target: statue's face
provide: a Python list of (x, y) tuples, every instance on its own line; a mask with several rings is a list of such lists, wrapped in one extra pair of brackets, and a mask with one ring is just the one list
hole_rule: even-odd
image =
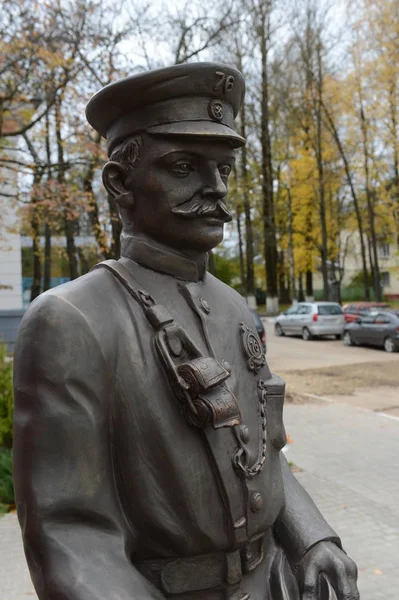
[(210, 250), (222, 241), (224, 223), (231, 220), (231, 216), (226, 207), (227, 182), (234, 163), (234, 151), (227, 142), (205, 141), (198, 139), (185, 139), (177, 137), (146, 136), (141, 151), (140, 160), (125, 185), (133, 192), (134, 208), (132, 212), (132, 228), (135, 233), (143, 233), (155, 240), (182, 251), (191, 251), (202, 252)]

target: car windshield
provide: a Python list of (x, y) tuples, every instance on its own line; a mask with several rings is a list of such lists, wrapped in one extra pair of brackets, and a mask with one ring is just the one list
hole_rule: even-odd
[(331, 304), (329, 305), (318, 305), (318, 311), (319, 315), (338, 315), (342, 314), (342, 310), (340, 306), (337, 304)]

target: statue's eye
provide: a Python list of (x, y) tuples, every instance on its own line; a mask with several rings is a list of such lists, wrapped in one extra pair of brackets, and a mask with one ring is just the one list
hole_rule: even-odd
[(172, 170), (175, 174), (177, 174), (181, 176), (186, 176), (190, 174), (190, 173), (194, 171), (194, 167), (193, 166), (190, 162), (184, 161), (179, 161), (173, 165)]
[(227, 164), (223, 164), (225, 165), (219, 165), (218, 169), (222, 178), (228, 178), (231, 172), (231, 166)]

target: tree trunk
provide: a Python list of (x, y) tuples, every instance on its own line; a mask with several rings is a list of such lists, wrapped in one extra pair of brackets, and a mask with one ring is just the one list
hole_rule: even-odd
[(46, 219), (45, 228), (45, 236), (44, 259), (44, 278), (43, 287), (44, 291), (45, 291), (51, 288), (51, 254), (52, 250), (51, 237), (51, 229), (49, 224)]
[(314, 294), (313, 287), (313, 274), (312, 272), (309, 268), (306, 272), (306, 298), (313, 298)]
[(288, 226), (289, 248), (288, 247), (289, 255), (290, 283), (291, 289), (291, 298), (293, 302), (297, 300), (296, 280), (295, 275), (294, 245), (293, 238), (293, 220), (292, 201), (291, 192), (289, 188), (287, 189), (288, 203)]
[[(255, 292), (254, 266), (253, 261), (254, 256), (253, 247), (253, 236), (250, 199), (248, 191), (248, 166), (246, 145), (244, 145), (241, 150), (241, 163), (242, 195), (245, 218), (246, 259), (246, 274), (245, 285), (246, 295), (253, 296)], [(246, 120), (245, 101), (242, 106), (240, 115), (241, 121), (240, 133), (242, 137), (246, 139)]]
[(31, 302), (40, 295), (41, 291), (42, 263), (41, 265), (40, 231), (40, 217), (38, 207), (38, 199), (36, 194), (35, 185), (38, 185), (41, 179), (41, 176), (36, 169), (35, 169), (31, 203), (32, 203), (31, 223), (32, 233), (32, 243), (33, 265), (33, 281), (32, 283), (30, 300)]
[(376, 301), (380, 303), (382, 298), (377, 246), (377, 239), (375, 225), (375, 216), (373, 196), (370, 186), (369, 159), (368, 138), (367, 124), (362, 103), (361, 91), (359, 91), (360, 101), (361, 107), (360, 114), (363, 147), (364, 155), (365, 183), (367, 206), (367, 211), (370, 229), (371, 243), (373, 258), (373, 287)]
[[(44, 291), (50, 289), (51, 285), (51, 257), (52, 247), (50, 218), (51, 212), (48, 207), (45, 216), (46, 221), (45, 224), (45, 236), (44, 259), (44, 280), (43, 285)], [(52, 177), (51, 164), (50, 133), (50, 123), (49, 112), (47, 112), (45, 120), (46, 124), (46, 145), (47, 165), (48, 169), (47, 174), (47, 182), (51, 181)]]
[(240, 278), (241, 282), (240, 289), (241, 294), (244, 295), (245, 285), (245, 268), (243, 247), (243, 243), (241, 225), (241, 212), (239, 203), (237, 201), (236, 208), (236, 217), (238, 237), (239, 256), (240, 268)]
[(323, 102), (321, 102), (334, 139), (336, 143), (343, 162), (346, 176), (350, 189), (355, 211), (359, 234), (360, 241), (362, 265), (364, 285), (364, 292), (365, 298), (368, 302), (370, 299), (370, 291), (368, 281), (368, 275), (366, 253), (366, 248), (364, 240), (364, 232), (362, 218), (359, 204), (356, 192), (354, 186), (351, 171), (349, 165), (338, 131), (330, 114)]
[(300, 272), (298, 278), (298, 290), (299, 288), (298, 295), (298, 300), (299, 302), (303, 302), (305, 299), (303, 289), (303, 276), (302, 272)]
[[(266, 13), (261, 15), (261, 21), (259, 29), (260, 37), (261, 65), (261, 141), (262, 163), (262, 185), (263, 207), (264, 239), (264, 251), (267, 287), (267, 304), (268, 312), (276, 312), (278, 307), (277, 264), (278, 259), (275, 226), (272, 159), (271, 152), (269, 102), (268, 59), (270, 28), (270, 19), (269, 8)], [(271, 2), (267, 5), (271, 8)]]
[(78, 249), (78, 253), (80, 265), (80, 272), (82, 276), (90, 271), (90, 266), (86, 257), (83, 249), (79, 247)]
[(58, 168), (58, 174), (57, 179), (60, 186), (60, 191), (64, 204), (64, 228), (66, 239), (66, 248), (68, 259), (70, 276), (71, 280), (76, 279), (79, 275), (76, 249), (75, 242), (75, 220), (72, 213), (72, 208), (65, 192), (65, 173), (66, 167), (64, 159), (63, 142), (61, 132), (61, 98), (58, 96), (55, 106), (55, 116), (56, 136), (57, 146)]
[(279, 251), (279, 270), (278, 274), (279, 286), (279, 298), (280, 302), (286, 304), (290, 302), (289, 293), (289, 289), (287, 285), (286, 275), (285, 268), (285, 256), (284, 251)]
[(89, 213), (93, 234), (96, 240), (100, 254), (105, 259), (111, 258), (111, 252), (108, 243), (106, 234), (99, 220), (99, 211), (97, 201), (93, 189), (93, 180), (100, 147), (101, 138), (101, 134), (96, 133), (94, 137), (94, 144), (95, 150), (92, 154), (92, 156), (83, 179), (83, 189), (87, 195), (87, 198), (89, 206)]
[(397, 81), (394, 77), (389, 92), (390, 119), (391, 123), (392, 149), (393, 153), (393, 165), (394, 179), (392, 192), (395, 204), (394, 207), (393, 216), (397, 226), (399, 226), (399, 140), (398, 117), (397, 92)]
[(369, 257), (370, 270), (371, 276), (371, 280), (374, 281), (375, 279), (374, 265), (372, 249), (372, 245), (370, 236), (367, 236), (368, 253)]
[(321, 246), (320, 250), (321, 264), (323, 283), (323, 295), (325, 300), (328, 300), (329, 291), (328, 270), (328, 241), (326, 217), (326, 203), (325, 192), (323, 148), (322, 137), (322, 99), (323, 81), (320, 49), (319, 45), (317, 49), (318, 77), (317, 85), (318, 95), (316, 102), (316, 159), (318, 175), (319, 199), (319, 212), (321, 231)]

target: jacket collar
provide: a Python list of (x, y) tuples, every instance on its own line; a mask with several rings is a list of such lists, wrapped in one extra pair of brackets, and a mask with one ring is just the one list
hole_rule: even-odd
[(207, 253), (202, 254), (199, 259), (193, 259), (175, 251), (168, 247), (151, 240), (144, 240), (129, 234), (122, 233), (121, 240), (121, 256), (128, 258), (147, 268), (157, 271), (185, 281), (199, 281), (205, 279), (208, 259)]

